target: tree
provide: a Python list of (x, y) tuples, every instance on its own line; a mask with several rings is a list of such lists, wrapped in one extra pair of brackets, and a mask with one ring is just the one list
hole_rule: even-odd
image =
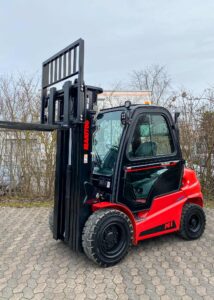
[[(0, 162), (0, 167), (3, 172), (8, 172), (10, 180), (9, 189), (10, 194), (15, 191), (23, 196), (30, 198), (37, 196), (40, 197), (51, 198), (53, 195), (54, 182), (55, 156), (55, 134), (51, 133), (27, 131), (13, 131), (1, 129), (0, 140), (1, 145)], [(35, 77), (28, 77), (20, 75), (16, 77), (13, 76), (0, 78), (0, 97), (1, 119), (5, 120), (27, 122), (39, 122), (40, 104), (40, 97), (38, 81)]]
[(132, 71), (131, 75), (130, 76), (130, 86), (135, 90), (142, 90), (140, 91), (146, 90), (151, 91), (152, 97), (152, 102), (159, 105), (168, 106), (170, 102), (168, 102), (171, 96), (171, 80), (164, 66), (154, 65), (150, 66), (148, 66), (144, 69), (136, 70)]
[(211, 196), (214, 192), (214, 111), (205, 111), (202, 115), (201, 123), (200, 140), (201, 154), (203, 158), (203, 174), (202, 178), (201, 178), (204, 189), (205, 190), (207, 195)]

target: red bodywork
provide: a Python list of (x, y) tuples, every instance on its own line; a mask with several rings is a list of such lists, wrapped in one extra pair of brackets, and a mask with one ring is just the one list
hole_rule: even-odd
[(136, 245), (141, 240), (142, 240), (168, 233), (178, 231), (180, 227), (180, 222), (182, 211), (184, 204), (188, 202), (197, 204), (203, 207), (203, 196), (201, 192), (200, 184), (198, 180), (194, 171), (185, 167), (183, 176), (182, 181), (181, 189), (177, 192), (158, 197), (154, 199), (151, 206), (149, 210), (145, 210), (134, 215), (127, 206), (118, 203), (102, 202), (92, 204), (92, 210), (95, 211), (99, 209), (108, 208), (114, 208), (124, 212), (130, 219), (132, 221), (134, 233), (133, 240), (133, 244)]

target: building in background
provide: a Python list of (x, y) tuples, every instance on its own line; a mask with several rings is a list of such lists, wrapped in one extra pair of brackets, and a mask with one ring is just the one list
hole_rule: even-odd
[(105, 91), (101, 94), (99, 94), (98, 99), (98, 105), (100, 109), (104, 108), (113, 107), (117, 106), (124, 105), (125, 101), (129, 100), (133, 104), (143, 104), (147, 101), (151, 101), (151, 92), (149, 91)]

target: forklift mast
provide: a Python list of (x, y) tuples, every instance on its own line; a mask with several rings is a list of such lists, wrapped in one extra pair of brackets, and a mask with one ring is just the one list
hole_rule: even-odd
[(44, 62), (42, 66), (41, 112), (41, 123), (37, 124), (16, 122), (0, 121), (0, 127), (5, 128), (24, 130), (51, 131), (56, 130), (57, 134), (56, 160), (55, 181), (54, 210), (54, 219), (53, 234), (54, 238), (64, 240), (73, 250), (78, 251), (81, 249), (81, 235), (84, 224), (90, 213), (88, 206), (83, 204), (85, 196), (85, 192), (83, 188), (85, 182), (90, 181), (91, 169), (91, 157), (93, 121), (97, 108), (97, 95), (102, 92), (101, 88), (85, 85), (84, 80), (84, 40), (79, 39)]
[[(84, 85), (84, 41), (80, 39), (47, 60), (43, 63), (42, 82), (41, 123), (49, 125), (60, 125), (61, 127), (57, 131), (57, 144), (56, 165), (55, 188), (54, 211), (54, 221), (53, 234), (55, 239), (61, 239), (68, 243), (73, 250), (80, 251), (82, 229), (89, 214), (89, 208), (83, 205), (85, 194), (83, 187), (85, 182), (90, 180), (91, 170), (91, 153), (93, 118), (96, 112), (97, 102), (97, 94), (102, 92), (102, 89)], [(58, 90), (52, 86), (71, 77), (75, 80), (65, 82), (62, 89)]]

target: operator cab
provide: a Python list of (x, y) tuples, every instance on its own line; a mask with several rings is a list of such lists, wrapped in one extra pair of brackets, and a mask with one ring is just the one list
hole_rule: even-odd
[(131, 105), (127, 107), (125, 106), (103, 110), (97, 115), (95, 129), (92, 141), (92, 163), (93, 161), (92, 182), (96, 191), (96, 197), (101, 201), (105, 201), (118, 202), (127, 206), (134, 212), (150, 208), (152, 202), (155, 197), (177, 191), (180, 187), (184, 163), (182, 158), (178, 140), (178, 134), (175, 123), (171, 115), (167, 109), (158, 106), (142, 105)]

